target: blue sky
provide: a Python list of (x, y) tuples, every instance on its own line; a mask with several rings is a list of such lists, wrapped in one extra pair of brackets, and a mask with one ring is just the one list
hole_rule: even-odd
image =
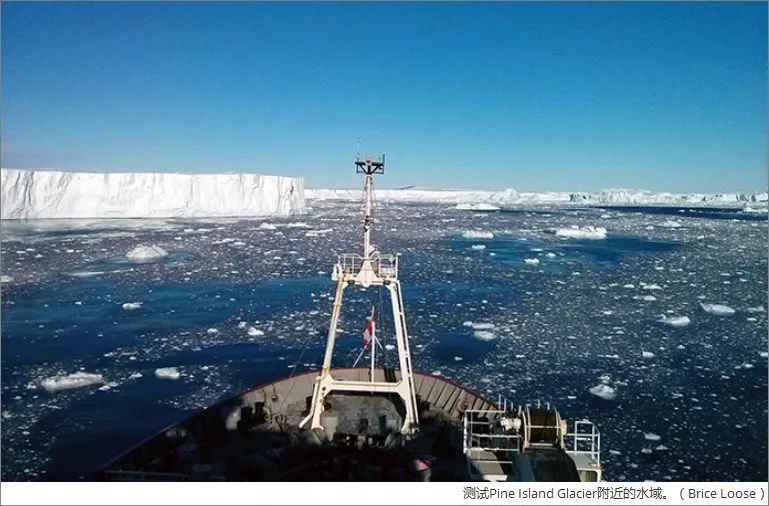
[(309, 187), (349, 187), (359, 185), (351, 167), (358, 137), (363, 151), (388, 153), (388, 168), (380, 187), (426, 186), (536, 190), (593, 190), (606, 187), (631, 187), (671, 191), (753, 191), (767, 186), (767, 3), (543, 3), (437, 4), (367, 3), (277, 4), (255, 3), (2, 3), (2, 167), (53, 167), (69, 169), (208, 172), (245, 171), (304, 176)]

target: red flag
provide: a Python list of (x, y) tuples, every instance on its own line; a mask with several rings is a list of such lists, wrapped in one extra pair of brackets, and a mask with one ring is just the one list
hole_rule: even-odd
[(368, 346), (371, 340), (374, 335), (375, 329), (375, 321), (376, 317), (375, 312), (375, 306), (372, 306), (371, 316), (367, 317), (366, 325), (364, 331), (362, 345), (364, 348)]

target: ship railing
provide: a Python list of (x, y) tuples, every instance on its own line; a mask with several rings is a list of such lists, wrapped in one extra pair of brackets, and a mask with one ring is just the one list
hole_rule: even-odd
[(601, 438), (600, 432), (596, 426), (589, 420), (573, 420), (570, 424), (564, 437), (564, 442), (567, 454), (586, 454), (592, 458), (596, 463), (600, 465)]
[(369, 263), (364, 263), (364, 257), (358, 254), (342, 254), (338, 256), (337, 264), (334, 267), (334, 277), (339, 278), (343, 276), (354, 277), (364, 270), (370, 271), (376, 276), (382, 279), (397, 279), (398, 271), (398, 255), (384, 254), (375, 253), (371, 257)]
[[(506, 416), (506, 412), (498, 409), (473, 409), (464, 412), (463, 421), (463, 450), (465, 454), (472, 457), (476, 453), (486, 451), (491, 452), (520, 453), (522, 445), (522, 437), (516, 430), (504, 431), (500, 425), (501, 419)], [(507, 460), (493, 459), (500, 463), (513, 463)]]
[(104, 471), (104, 481), (147, 481), (151, 482), (172, 481), (189, 481), (190, 479), (189, 475), (185, 474), (141, 471), (121, 470), (108, 470)]

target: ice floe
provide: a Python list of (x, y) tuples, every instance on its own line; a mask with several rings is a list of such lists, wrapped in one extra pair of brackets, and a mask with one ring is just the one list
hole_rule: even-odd
[(143, 302), (127, 302), (122, 304), (122, 308), (125, 310), (134, 310), (138, 309), (142, 306)]
[(554, 231), (555, 235), (560, 237), (580, 239), (591, 239), (596, 240), (605, 239), (607, 235), (607, 229), (603, 227), (590, 226), (580, 227), (575, 225), (567, 228), (559, 228)]
[(692, 322), (688, 316), (672, 316), (670, 317), (663, 317), (658, 320), (659, 322), (670, 326), (677, 327), (684, 327), (690, 324)]
[(732, 315), (736, 312), (734, 309), (726, 305), (721, 304), (701, 303), (699, 304), (705, 312), (719, 316), (725, 316)]
[(170, 379), (174, 380), (179, 379), (181, 375), (179, 370), (175, 367), (164, 367), (155, 369), (154, 373), (157, 378), (164, 379)]
[(126, 258), (133, 262), (139, 263), (143, 263), (159, 261), (168, 256), (167, 251), (156, 245), (147, 246), (145, 245), (140, 245), (125, 254)]
[(615, 400), (617, 396), (616, 390), (610, 386), (605, 384), (600, 384), (590, 388), (589, 393), (595, 396), (602, 398), (606, 400)]
[(103, 378), (101, 374), (97, 374), (84, 372), (76, 372), (71, 374), (52, 376), (41, 381), (41, 386), (46, 390), (50, 392), (86, 387), (91, 385), (103, 383)]
[(525, 264), (530, 265), (537, 265), (540, 263), (539, 259), (535, 258), (525, 258), (524, 261)]
[(487, 231), (467, 230), (461, 233), (463, 238), (470, 239), (494, 239), (494, 233)]

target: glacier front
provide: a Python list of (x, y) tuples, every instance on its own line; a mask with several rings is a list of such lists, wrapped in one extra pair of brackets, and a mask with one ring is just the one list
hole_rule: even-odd
[(1, 169), (0, 174), (0, 219), (79, 218), (137, 218), (285, 216), (305, 213), (304, 182), (302, 178), (263, 175), (250, 173), (226, 174), (142, 173), (109, 173), (22, 169)]

